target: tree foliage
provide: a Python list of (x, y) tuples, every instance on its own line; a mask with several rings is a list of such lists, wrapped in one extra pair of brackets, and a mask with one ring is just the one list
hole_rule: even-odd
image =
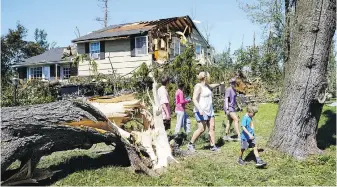
[(283, 6), (284, 8), (284, 1), (282, 0), (256, 0), (255, 3), (245, 3), (248, 1), (239, 1), (240, 3), (240, 8), (246, 12), (249, 19), (254, 23), (262, 26), (264, 30), (266, 35), (268, 36), (270, 30), (278, 34), (282, 34), (283, 33), (285, 17), (284, 11)]
[(281, 87), (283, 75), (283, 68), (286, 56), (285, 49), (285, 32), (286, 28), (285, 19), (285, 12), (284, 7), (285, 5), (283, 0), (258, 0), (253, 3), (243, 3), (241, 0), (240, 8), (244, 10), (247, 14), (248, 18), (254, 23), (260, 25), (263, 29), (264, 33), (263, 37), (265, 41), (259, 46), (255, 46), (255, 40), (253, 46), (247, 48), (247, 52), (249, 57), (248, 60), (242, 51), (238, 51), (239, 60), (244, 62), (249, 61), (250, 63), (250, 68), (251, 72), (254, 77), (259, 77), (266, 85), (274, 90), (279, 90), (280, 86)]
[(47, 50), (50, 46), (47, 40), (47, 33), (43, 30), (35, 29), (35, 41), (26, 41), (25, 39), (28, 33), (28, 31), (22, 24), (18, 23), (15, 29), (9, 29), (8, 33), (1, 37), (1, 75), (2, 86), (10, 84), (10, 79), (13, 73), (11, 67), (14, 63), (19, 62), (27, 58), (41, 54)]
[(43, 51), (43, 52), (49, 49), (50, 45), (48, 41), (47, 40), (47, 32), (46, 34), (45, 30), (36, 28), (34, 34), (35, 43), (39, 45)]
[(12, 106), (15, 104), (13, 102), (15, 93), (17, 93), (17, 104), (20, 105), (35, 104), (49, 102), (56, 100), (55, 90), (50, 89), (49, 86), (44, 86), (44, 84), (33, 81), (26, 84), (19, 83), (17, 92), (15, 92), (11, 79), (15, 74), (14, 70), (12, 69), (12, 65), (25, 59), (34, 56), (41, 54), (47, 50), (50, 46), (47, 40), (47, 33), (43, 30), (35, 29), (35, 41), (29, 41), (25, 40), (28, 33), (28, 31), (22, 24), (18, 23), (15, 29), (10, 29), (6, 35), (1, 36), (1, 91), (2, 93), (1, 106)]

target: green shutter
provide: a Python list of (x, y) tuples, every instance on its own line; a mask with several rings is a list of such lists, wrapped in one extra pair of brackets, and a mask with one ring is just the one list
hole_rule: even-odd
[(131, 53), (131, 57), (135, 57), (136, 56), (135, 45), (135, 37), (131, 37), (130, 40), (130, 44), (131, 48), (130, 49)]
[(88, 54), (89, 54), (89, 43), (87, 41), (85, 44), (85, 53)]
[(105, 59), (105, 41), (100, 41), (100, 59)]

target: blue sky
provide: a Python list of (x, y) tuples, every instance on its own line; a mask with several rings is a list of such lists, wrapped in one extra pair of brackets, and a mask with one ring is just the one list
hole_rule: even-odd
[[(196, 25), (202, 32), (204, 25), (208, 24), (212, 28), (211, 32), (210, 42), (218, 52), (223, 51), (228, 45), (230, 41), (232, 50), (240, 47), (243, 41), (244, 46), (251, 45), (253, 40), (253, 35), (256, 31), (256, 41), (260, 42), (261, 31), (260, 27), (252, 24), (243, 11), (239, 8), (237, 0), (172, 0), (168, 1), (150, 0), (137, 1), (135, 0), (109, 0), (109, 25), (129, 22), (151, 20), (163, 18), (187, 15), (194, 16), (193, 18), (202, 22)], [(99, 16), (103, 16), (103, 12), (97, 5), (97, 0), (1, 0), (1, 35), (7, 34), (9, 28), (15, 28), (18, 21), (28, 29), (28, 35), (27, 40), (33, 40), (33, 35), (35, 28), (44, 29), (48, 34), (48, 42), (57, 42), (57, 46), (67, 46), (71, 44), (71, 40), (76, 38), (75, 31), (76, 25), (79, 29), (82, 36), (88, 32), (102, 28), (101, 24), (95, 21), (95, 17)]]

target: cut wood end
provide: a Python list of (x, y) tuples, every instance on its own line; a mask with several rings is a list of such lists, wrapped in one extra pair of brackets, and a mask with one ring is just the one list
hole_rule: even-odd
[(104, 103), (116, 103), (128, 101), (136, 100), (136, 95), (134, 92), (133, 94), (123, 95), (117, 97), (109, 96), (95, 97), (87, 99), (91, 102)]
[(109, 131), (111, 132), (111, 129), (109, 127), (107, 122), (105, 121), (104, 123), (103, 121), (95, 122), (91, 120), (90, 120), (87, 119), (76, 122), (73, 122), (62, 124), (65, 125), (80, 128), (89, 128), (98, 129), (101, 131), (99, 132), (106, 131), (104, 132)]

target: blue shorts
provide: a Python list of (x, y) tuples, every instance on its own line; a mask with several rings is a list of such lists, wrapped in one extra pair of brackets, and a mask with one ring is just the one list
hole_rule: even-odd
[(209, 116), (205, 114), (203, 116), (199, 114), (201, 113), (198, 112), (193, 113), (195, 114), (195, 118), (197, 122), (202, 121), (206, 121), (211, 120), (209, 119), (213, 117), (214, 119), (214, 114), (213, 116)]

